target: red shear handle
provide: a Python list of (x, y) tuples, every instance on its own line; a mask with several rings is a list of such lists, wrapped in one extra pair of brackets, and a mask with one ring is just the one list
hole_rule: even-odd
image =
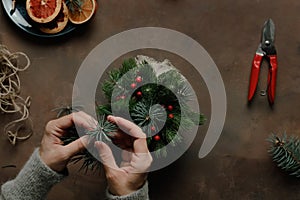
[(264, 55), (256, 54), (255, 54), (252, 65), (250, 80), (249, 89), (248, 97), (248, 101), (250, 101), (252, 100), (255, 93), (258, 82), (259, 75), (261, 63), (263, 56)]
[(269, 56), (268, 56), (270, 61), (270, 65), (268, 77), (268, 99), (271, 105), (275, 104), (274, 103), (275, 97), (276, 84), (277, 70), (277, 55), (271, 55)]

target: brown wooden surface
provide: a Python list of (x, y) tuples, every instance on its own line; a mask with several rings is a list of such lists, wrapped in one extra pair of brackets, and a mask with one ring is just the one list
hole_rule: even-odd
[[(21, 74), (22, 86), (22, 95), (32, 97), (31, 115), (34, 125), (35, 134), (28, 140), (14, 147), (10, 145), (0, 128), (0, 166), (14, 163), (18, 168), (0, 169), (0, 182), (2, 183), (14, 177), (35, 148), (39, 146), (45, 123), (56, 115), (50, 110), (61, 105), (69, 104), (71, 100), (73, 82), (80, 64), (92, 49), (102, 41), (115, 34), (132, 28), (150, 26), (170, 28), (186, 34), (198, 41), (208, 52), (214, 60), (222, 75), (226, 88), (228, 104), (227, 118), (221, 138), (211, 153), (205, 159), (199, 159), (197, 155), (210, 120), (199, 129), (198, 135), (189, 150), (177, 161), (164, 169), (150, 173), (149, 178), (151, 199), (250, 199), (254, 200), (267, 199), (299, 199), (300, 181), (286, 175), (276, 168), (267, 154), (268, 144), (265, 140), (271, 132), (281, 133), (285, 131), (289, 134), (300, 135), (299, 127), (300, 117), (299, 113), (300, 81), (300, 2), (296, 0), (223, 0), (113, 0), (105, 1), (99, 0), (98, 12), (91, 22), (66, 37), (52, 40), (33, 38), (17, 28), (0, 9), (0, 43), (7, 45), (11, 51), (23, 51), (29, 56), (32, 62), (30, 69)], [(265, 97), (257, 96), (252, 107), (248, 109), (246, 100), (252, 59), (260, 39), (260, 33), (263, 22), (270, 17), (274, 20), (276, 27), (276, 44), (279, 64), (277, 92), (274, 109), (271, 110)], [(87, 175), (77, 172), (78, 167), (72, 166), (70, 170), (70, 176), (51, 190), (48, 199), (103, 199), (106, 185), (103, 175)], [(182, 71), (199, 93), (200, 109), (210, 119), (210, 99), (204, 82), (194, 75), (192, 67), (178, 56), (164, 52), (152, 50), (131, 52), (127, 57), (143, 53), (159, 59), (167, 58)], [(267, 66), (265, 62), (261, 74), (261, 87), (265, 87), (267, 71)], [(11, 117), (7, 115), (0, 115), (0, 127)]]

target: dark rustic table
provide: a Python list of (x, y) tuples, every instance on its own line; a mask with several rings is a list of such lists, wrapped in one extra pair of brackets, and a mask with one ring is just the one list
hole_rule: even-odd
[[(286, 132), (291, 135), (300, 135), (299, 123), (300, 71), (300, 2), (296, 0), (254, 0), (250, 1), (240, 0), (227, 0), (223, 1), (213, 0), (128, 0), (124, 1), (114, 0), (106, 1), (98, 0), (99, 6), (98, 11), (90, 23), (61, 38), (51, 39), (41, 39), (29, 35), (15, 26), (0, 8), (0, 42), (5, 45), (12, 51), (24, 51), (30, 58), (32, 63), (28, 71), (21, 74), (22, 88), (22, 96), (32, 96), (30, 115), (34, 125), (34, 135), (29, 139), (14, 146), (9, 143), (1, 128), (0, 132), (0, 165), (15, 164), (16, 168), (0, 168), (0, 182), (3, 183), (16, 175), (32, 152), (40, 143), (46, 122), (56, 116), (51, 110), (56, 107), (70, 104), (74, 79), (82, 62), (92, 49), (104, 40), (113, 35), (129, 29), (146, 26), (167, 28), (179, 31), (193, 38), (204, 47), (216, 63), (223, 78), (227, 94), (228, 107), (225, 125), (219, 141), (211, 153), (203, 159), (198, 159), (198, 153), (209, 124), (211, 105), (207, 88), (201, 77), (195, 75), (193, 67), (183, 59), (171, 53), (155, 50), (144, 50), (132, 52), (122, 56), (112, 66), (118, 66), (123, 58), (143, 54), (149, 55), (159, 60), (167, 57), (186, 76), (198, 93), (201, 111), (209, 118), (205, 125), (200, 127), (197, 136), (192, 145), (181, 158), (166, 168), (149, 174), (150, 192), (151, 199), (248, 199), (256, 200), (263, 199), (299, 199), (300, 181), (281, 172), (272, 162), (267, 152), (268, 146), (266, 139), (271, 132), (280, 133)], [(279, 64), (277, 92), (274, 109), (270, 109), (266, 97), (257, 96), (251, 108), (247, 107), (247, 96), (251, 62), (260, 39), (261, 29), (264, 21), (270, 17), (274, 20), (276, 27), (276, 43)], [(85, 174), (77, 170), (79, 166), (70, 166), (70, 176), (51, 190), (48, 199), (103, 199), (106, 185), (103, 174)], [(264, 63), (262, 69), (260, 87), (265, 87), (268, 65)], [(13, 116), (7, 115), (0, 115), (0, 128)]]

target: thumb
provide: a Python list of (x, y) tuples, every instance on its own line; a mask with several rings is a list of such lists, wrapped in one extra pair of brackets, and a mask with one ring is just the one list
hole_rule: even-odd
[(65, 146), (65, 151), (66, 151), (69, 158), (75, 155), (81, 151), (85, 149), (85, 148), (88, 144), (88, 136), (84, 136), (76, 140)]
[(97, 148), (99, 155), (100, 158), (103, 164), (106, 171), (107, 173), (111, 168), (115, 169), (119, 169), (119, 168), (116, 163), (115, 159), (109, 146), (103, 142), (99, 141), (95, 142), (95, 147)]

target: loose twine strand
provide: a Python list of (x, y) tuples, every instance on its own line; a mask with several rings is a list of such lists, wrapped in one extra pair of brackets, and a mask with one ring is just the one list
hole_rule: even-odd
[[(20, 79), (18, 73), (26, 70), (30, 65), (30, 61), (27, 55), (22, 52), (18, 52), (12, 53), (8, 50), (6, 46), (0, 44), (0, 112), (5, 113), (12, 113), (21, 115), (18, 119), (12, 121), (5, 125), (4, 129), (4, 133), (7, 135), (8, 139), (12, 145), (16, 144), (17, 140), (25, 140), (31, 137), (32, 133), (32, 122), (29, 117), (29, 109), (31, 102), (30, 95), (25, 99), (20, 96), (21, 84)], [(28, 121), (30, 126), (29, 133), (23, 134), (19, 133), (25, 129), (26, 123)], [(20, 64), (20, 60), (22, 57), (26, 59), (24, 64)]]

